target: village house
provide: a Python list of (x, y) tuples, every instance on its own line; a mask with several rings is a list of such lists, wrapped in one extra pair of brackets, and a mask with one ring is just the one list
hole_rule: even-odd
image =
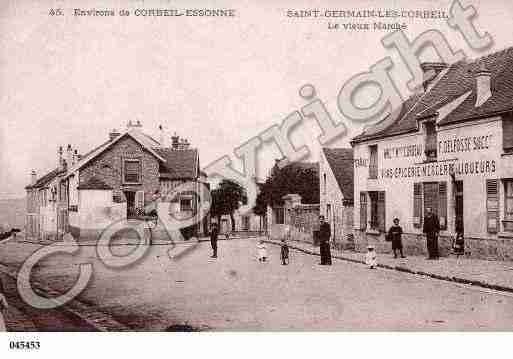
[[(126, 130), (121, 132), (112, 129), (105, 142), (82, 156), (69, 145), (64, 153), (62, 146), (58, 151), (58, 167), (38, 179), (36, 173), (32, 170), (32, 182), (27, 187), (27, 213), (26, 234), (28, 238), (43, 239), (60, 239), (64, 233), (71, 233), (75, 239), (95, 239), (110, 225), (120, 220), (141, 218), (147, 211), (147, 206), (152, 203), (166, 207), (164, 212), (177, 218), (190, 218), (198, 214), (198, 205), (201, 198), (194, 193), (201, 193), (200, 183), (208, 187), (206, 175), (200, 171), (199, 153), (197, 149), (191, 148), (189, 142), (175, 134), (170, 141), (161, 126), (159, 130), (159, 141), (143, 132), (141, 123), (129, 121)], [(205, 217), (196, 224), (181, 231), (188, 236), (204, 234), (208, 226), (208, 218)], [(168, 196), (176, 187), (191, 182), (193, 187), (174, 196)]]
[(319, 163), (319, 170), (320, 212), (331, 225), (331, 236), (333, 244), (336, 248), (347, 249), (354, 248), (353, 231), (353, 205), (353, 150), (345, 148), (322, 148)]
[(403, 241), (407, 253), (426, 254), (426, 242), (422, 232), (423, 219), (427, 208), (431, 208), (439, 217), (441, 228), (439, 244), (442, 255), (449, 253), (452, 239), (458, 230), (464, 232), (466, 253), (474, 257), (509, 260), (513, 258), (513, 49), (508, 49), (473, 61), (464, 61), (449, 65), (441, 63), (424, 63), (422, 67), (427, 79), (420, 91), (404, 102), (402, 106), (380, 122), (366, 129), (351, 141), (354, 151), (354, 191), (355, 205), (354, 224), (357, 249), (361, 250), (369, 243), (375, 244), (380, 251), (389, 250), (390, 244), (385, 242), (383, 234), (392, 224), (394, 217), (399, 218), (404, 232)]

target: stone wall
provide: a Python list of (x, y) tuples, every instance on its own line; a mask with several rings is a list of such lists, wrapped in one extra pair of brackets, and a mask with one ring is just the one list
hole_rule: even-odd
[[(491, 260), (502, 260), (509, 261), (513, 260), (513, 240), (509, 238), (499, 239), (465, 238), (465, 249), (466, 257)], [(367, 245), (371, 244), (375, 246), (377, 253), (392, 254), (391, 243), (385, 241), (384, 234), (367, 233), (359, 230), (355, 230), (355, 250), (359, 252), (365, 252)], [(425, 236), (421, 234), (405, 233), (402, 238), (403, 244), (403, 251), (406, 256), (410, 255), (427, 256), (427, 249)], [(452, 236), (441, 235), (438, 242), (439, 246), (439, 251), (441, 256), (448, 256), (451, 254)]]

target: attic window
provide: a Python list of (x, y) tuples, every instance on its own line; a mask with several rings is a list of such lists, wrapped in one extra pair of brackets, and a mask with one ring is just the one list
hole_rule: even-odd
[(141, 163), (139, 159), (125, 159), (124, 162), (124, 170), (123, 175), (124, 183), (135, 184), (141, 183), (141, 174), (142, 170), (141, 167)]
[(427, 122), (424, 124), (425, 132), (425, 152), (427, 161), (437, 161), (437, 138), (436, 127), (435, 122)]

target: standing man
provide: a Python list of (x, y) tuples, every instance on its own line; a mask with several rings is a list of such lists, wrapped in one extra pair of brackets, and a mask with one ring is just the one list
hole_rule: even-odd
[(439, 219), (438, 219), (437, 215), (432, 212), (431, 208), (426, 208), (426, 215), (424, 219), (423, 227), (423, 231), (426, 235), (428, 255), (428, 259), (438, 259), (439, 255), (438, 250), (438, 236), (440, 229)]
[(217, 258), (217, 242), (218, 238), (219, 230), (216, 223), (212, 223), (211, 228), (210, 235), (210, 239), (213, 252), (211, 258)]
[(332, 265), (331, 259), (330, 242), (331, 232), (331, 228), (329, 223), (325, 222), (325, 217), (321, 215), (319, 218), (320, 222), (319, 235), (320, 243), (321, 265)]

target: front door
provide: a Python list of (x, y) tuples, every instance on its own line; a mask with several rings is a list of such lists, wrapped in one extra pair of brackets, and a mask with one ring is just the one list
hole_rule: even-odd
[(126, 191), (124, 192), (127, 202), (127, 218), (132, 218), (136, 217), (135, 200), (135, 192), (133, 191)]
[(455, 228), (457, 232), (459, 231), (464, 232), (463, 207), (463, 181), (455, 181), (454, 185), (455, 201)]

